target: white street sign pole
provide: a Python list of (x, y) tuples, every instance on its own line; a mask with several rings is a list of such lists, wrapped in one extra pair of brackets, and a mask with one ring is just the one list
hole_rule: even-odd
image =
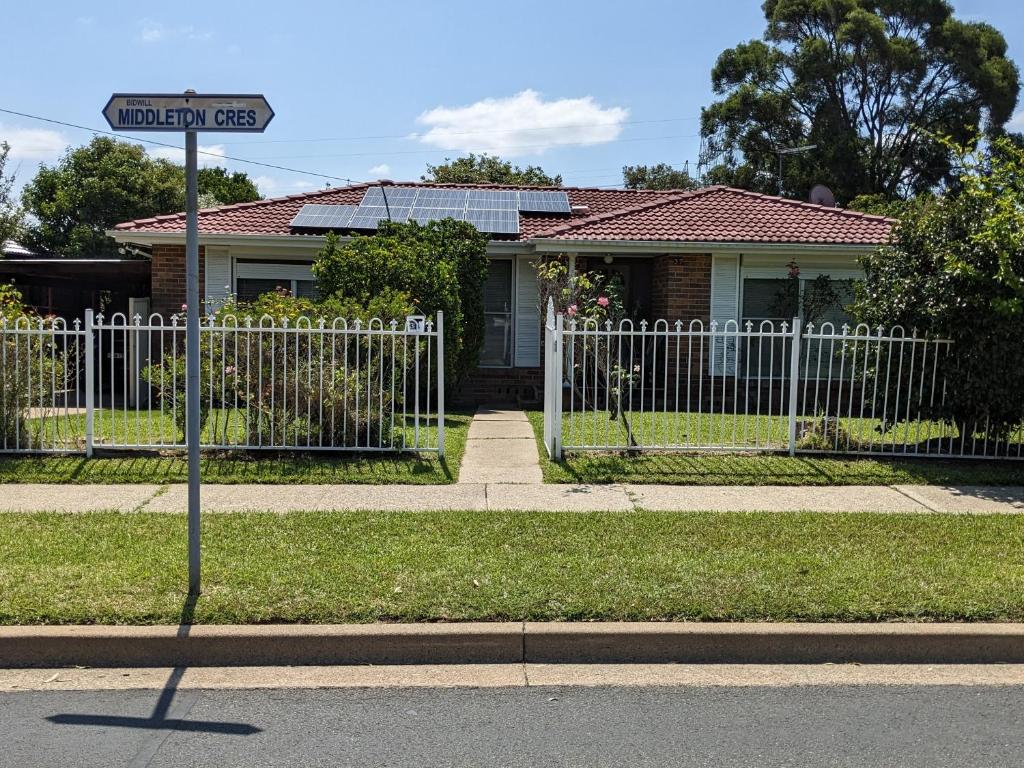
[(189, 595), (198, 596), (200, 592), (200, 411), (199, 403), (200, 365), (200, 347), (198, 211), (197, 133), (191, 130), (185, 133), (186, 175), (186, 430), (186, 440), (188, 456), (188, 549)]
[(257, 94), (198, 94), (190, 90), (182, 94), (155, 94), (117, 93), (112, 95), (102, 111), (113, 131), (149, 132), (181, 131), (185, 132), (186, 170), (186, 439), (188, 457), (188, 546), (189, 594), (196, 597), (200, 591), (200, 392), (200, 316), (197, 171), (197, 132), (226, 132), (261, 133), (275, 115), (264, 96)]

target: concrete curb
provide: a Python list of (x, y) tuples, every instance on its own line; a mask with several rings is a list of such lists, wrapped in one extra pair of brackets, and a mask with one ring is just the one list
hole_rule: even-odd
[(848, 662), (922, 664), (1024, 663), (1024, 624), (793, 624), (743, 623), (504, 623), (324, 625), (168, 626), (21, 626), (0, 628), (0, 667), (51, 667), (288, 666), (362, 664), (553, 663), (650, 663), (811, 664)]

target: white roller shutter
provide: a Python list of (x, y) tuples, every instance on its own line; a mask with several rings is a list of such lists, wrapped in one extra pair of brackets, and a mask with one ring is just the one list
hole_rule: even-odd
[(213, 248), (208, 246), (205, 250), (205, 311), (216, 311), (228, 297), (232, 290), (231, 260), (228, 248)]
[[(719, 331), (725, 330), (727, 321), (739, 321), (739, 257), (735, 255), (713, 255), (712, 260), (711, 293), (711, 320), (716, 323)], [(717, 337), (714, 349), (714, 371), (719, 374), (723, 372), (723, 355), (726, 374), (735, 374), (736, 348), (736, 337)], [(734, 329), (731, 323), (728, 328)]]
[(540, 365), (540, 317), (537, 274), (531, 257), (521, 256), (516, 259), (515, 343), (515, 357), (514, 366), (519, 367), (534, 367)]

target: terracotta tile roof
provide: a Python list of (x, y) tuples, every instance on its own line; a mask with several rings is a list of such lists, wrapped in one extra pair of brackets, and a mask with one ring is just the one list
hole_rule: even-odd
[[(573, 206), (587, 206), (587, 212), (571, 217), (521, 214), (519, 241), (541, 237), (553, 239), (721, 242), (772, 242), (870, 244), (885, 242), (892, 222), (883, 218), (792, 201), (724, 187), (710, 187), (692, 192), (580, 188), (564, 187)], [(304, 204), (358, 204), (370, 183), (202, 210), (198, 213), (200, 234), (291, 235), (289, 224)], [(117, 224), (115, 230), (122, 232), (157, 233), (185, 232), (185, 214), (179, 213)], [(522, 189), (495, 185), (447, 185), (412, 182), (401, 186)]]
[(607, 240), (632, 241), (800, 243), (815, 244), (877, 244), (885, 242), (894, 223), (892, 219), (719, 186), (678, 193), (642, 204), (560, 223), (545, 231), (532, 233), (537, 238), (598, 241)]

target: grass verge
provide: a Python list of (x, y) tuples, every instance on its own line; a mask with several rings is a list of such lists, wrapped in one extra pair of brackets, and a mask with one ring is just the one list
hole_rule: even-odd
[[(1014, 621), (1024, 620), (1024, 516), (768, 513), (302, 513), (287, 514), (243, 513), (205, 516), (203, 523), (204, 592), (195, 607), (194, 621), (204, 623), (425, 621), (448, 620), (662, 620), (878, 621), (887, 620)], [(150, 513), (36, 514), (0, 515), (0, 623), (176, 623), (185, 601), (186, 516)]]
[(532, 411), (527, 414), (535, 432), (545, 483), (615, 483), (693, 485), (874, 485), (907, 484), (992, 485), (1024, 485), (1024, 461), (876, 458), (848, 458), (767, 454), (720, 454), (710, 453), (625, 455), (621, 453), (590, 453), (569, 455), (561, 462), (549, 461), (543, 443), (543, 412)]
[[(446, 417), (446, 457), (442, 460), (431, 454), (352, 454), (330, 453), (313, 454), (235, 453), (207, 454), (202, 458), (202, 476), (204, 481), (213, 483), (324, 484), (344, 483), (361, 484), (444, 484), (456, 481), (472, 416), (467, 413), (448, 413)], [(178, 483), (187, 481), (187, 461), (183, 455), (153, 456), (125, 455), (87, 459), (81, 456), (0, 456), (0, 483)]]

